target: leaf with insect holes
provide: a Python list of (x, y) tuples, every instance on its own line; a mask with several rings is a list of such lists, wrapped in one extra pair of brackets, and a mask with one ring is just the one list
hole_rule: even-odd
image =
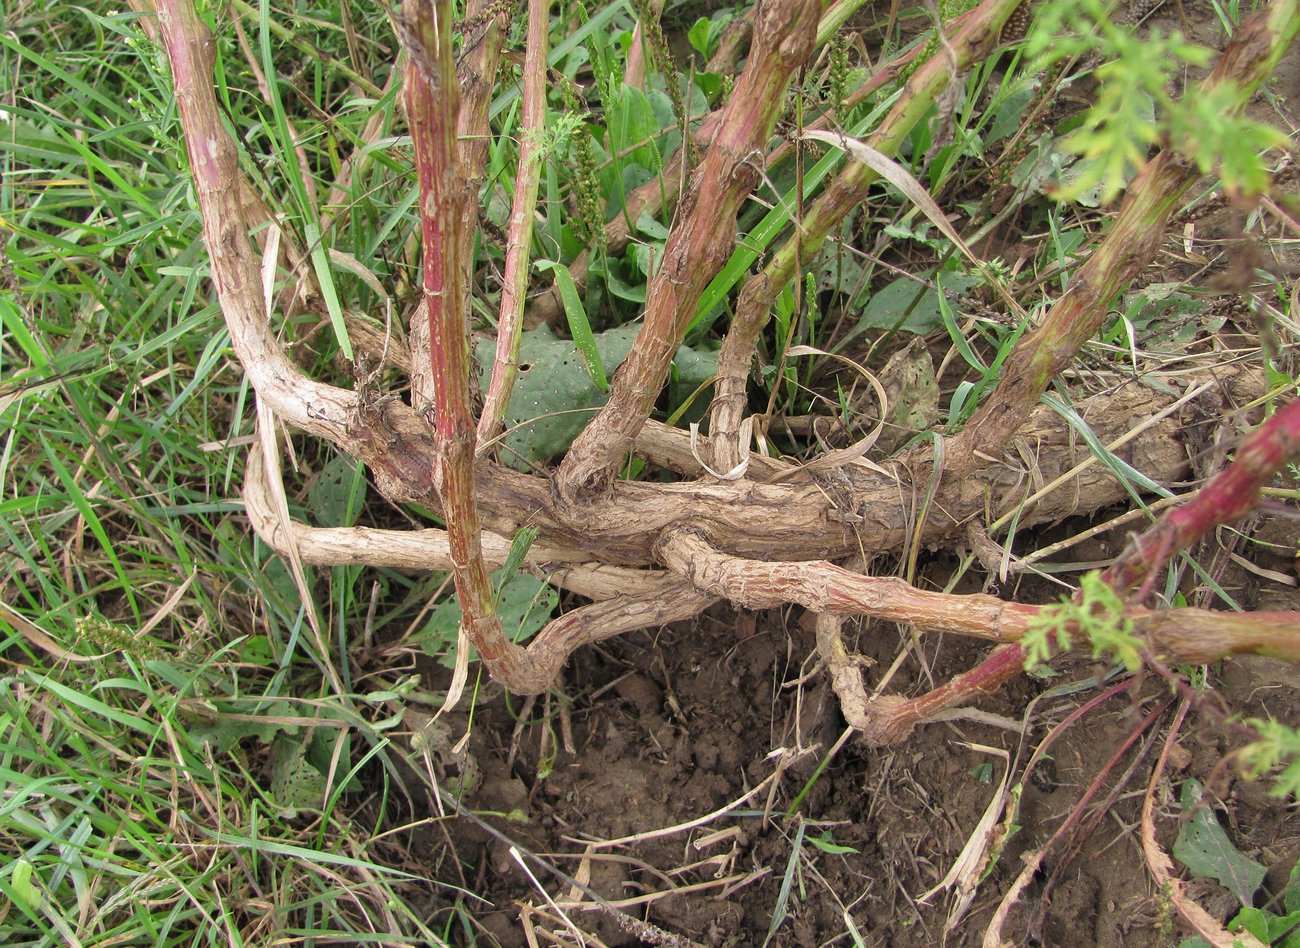
[[(522, 334), (518, 358), (519, 371), (505, 419), (507, 432), (502, 439), (502, 455), (505, 462), (521, 470), (531, 470), (543, 465), (553, 457), (565, 451), (606, 399), (589, 373), (587, 364), (572, 340), (556, 338), (546, 326)], [(595, 335), (591, 338), (605, 371), (610, 372), (622, 362), (630, 349), (638, 327), (624, 326)], [(494, 352), (492, 340), (479, 342), (476, 354), (480, 365), (486, 368), (480, 376), (485, 389)]]
[(299, 738), (277, 738), (273, 747), (273, 762), (271, 780), (271, 795), (280, 810), (280, 815), (290, 819), (295, 818), (302, 810), (318, 811), (323, 807), (328, 786), (325, 775), (307, 759), (307, 748)]
[(366, 480), (362, 472), (358, 471), (358, 463), (351, 457), (339, 455), (327, 462), (318, 476), (308, 489), (306, 503), (316, 522), (324, 527), (345, 527), (354, 525), (365, 502), (367, 490)]
[(1265, 867), (1244, 855), (1235, 848), (1209, 805), (1197, 806), (1202, 797), (1203, 785), (1195, 779), (1188, 779), (1183, 784), (1179, 798), (1184, 810), (1191, 810), (1191, 816), (1183, 826), (1172, 848), (1172, 854), (1196, 876), (1214, 879), (1232, 892), (1244, 906), (1249, 906), (1266, 873)]

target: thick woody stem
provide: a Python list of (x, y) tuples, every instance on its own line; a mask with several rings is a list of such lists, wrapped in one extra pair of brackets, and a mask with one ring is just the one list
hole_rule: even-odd
[[(879, 175), (865, 164), (851, 161), (804, 213), (799, 232), (790, 237), (758, 274), (751, 276), (742, 287), (735, 314), (719, 355), (718, 375), (710, 422), (710, 437), (714, 444), (714, 468), (723, 472), (735, 468), (744, 458), (747, 446), (740, 444), (738, 434), (744, 412), (748, 374), (762, 330), (766, 326), (777, 299), (802, 262), (812, 259), (820, 250), (829, 234), (862, 202)], [(1022, 0), (987, 0), (953, 25), (948, 49), (940, 49), (911, 77), (898, 102), (866, 142), (877, 151), (893, 157), (954, 77), (994, 49), (1003, 24)]]
[(235, 352), (259, 398), (268, 401), (282, 422), (328, 440), (371, 466), (381, 490), (393, 499), (426, 499), (431, 490), (432, 448), (424, 424), (404, 406), (393, 406), (381, 414), (372, 410), (353, 392), (317, 382), (302, 374), (275, 337), (262, 296), (259, 262), (248, 239), (248, 201), (236, 149), (224, 124), (214, 91), (215, 48), (212, 35), (189, 0), (161, 0), (156, 6), (160, 34), (170, 62), (194, 185), (210, 260), (212, 278)]
[[(263, 454), (255, 450), (248, 455), (244, 476), (243, 496), (245, 511), (257, 536), (270, 548), (283, 556), (297, 555), (306, 566), (361, 566), (427, 571), (451, 571), (453, 564), (447, 531), (435, 528), (400, 530), (365, 527), (317, 527), (294, 519), (282, 520), (275, 508)], [(665, 571), (619, 567), (588, 560), (581, 554), (535, 542), (529, 549), (524, 565), (535, 575), (556, 586), (597, 601), (630, 595), (644, 597), (673, 593), (681, 584), (681, 579)], [(510, 538), (484, 532), (482, 542), (484, 559), (491, 569), (506, 564), (512, 545)]]
[[(867, 577), (826, 561), (775, 563), (721, 554), (689, 527), (667, 531), (658, 548), (663, 565), (687, 577), (697, 589), (754, 610), (796, 603), (818, 614), (868, 616), (928, 630), (944, 631), (1002, 642), (1015, 642), (1022, 638), (1044, 607), (1008, 602), (984, 594), (958, 595), (916, 589), (897, 577)], [(1132, 608), (1127, 613), (1138, 634), (1147, 636), (1156, 652), (1177, 661), (1206, 661), (1238, 652), (1260, 653), (1300, 661), (1300, 614), (1289, 612), (1226, 613), (1194, 608), (1155, 610)]]
[(479, 422), (478, 433), (481, 445), (493, 440), (503, 429), (512, 390), (518, 375), (518, 357), (531, 258), (530, 249), (541, 174), (539, 146), (545, 117), (545, 73), (547, 60), (550, 0), (529, 0), (528, 36), (523, 70), (522, 125), (499, 312), (494, 365), (484, 406)]
[(493, 13), (494, 0), (471, 0), (466, 6), (464, 19), (465, 43), (455, 68), (459, 99), (457, 118), (457, 141), (462, 173), (476, 199), (491, 144), (488, 113), (499, 64), (502, 39), (500, 27), (501, 13)]
[[(664, 530), (684, 521), (699, 526), (727, 552), (773, 560), (835, 559), (855, 553), (895, 552), (912, 533), (910, 508), (899, 487), (911, 481), (909, 471), (891, 464), (884, 469), (851, 465), (837, 471), (834, 480), (790, 474), (790, 464), (752, 454), (748, 471), (753, 480), (661, 483), (618, 480), (607, 499), (591, 501), (574, 518), (556, 502), (547, 480), (513, 471), (480, 458), (476, 462), (477, 492), (484, 528), (506, 537), (528, 524), (540, 528), (539, 544), (573, 551), (577, 558), (639, 567), (655, 561), (652, 547)], [(1103, 465), (1086, 463), (1092, 456), (1050, 406), (1040, 405), (1017, 436), (1033, 447), (1035, 479), (1060, 486), (1025, 497), (1025, 469), (997, 464), (964, 481), (943, 481), (933, 501), (946, 515), (927, 519), (920, 539), (928, 545), (967, 536), (967, 522), (993, 511), (1017, 509), (1022, 527), (1073, 515), (1084, 515), (1128, 497), (1125, 487)], [(1132, 386), (1081, 401), (1076, 407), (1102, 443), (1158, 482), (1185, 480), (1189, 447), (1182, 438), (1190, 417), (1220, 413), (1229, 405), (1251, 400), (1263, 392), (1262, 374), (1224, 372), (1218, 387), (1176, 413), (1165, 396)], [(642, 428), (635, 447), (637, 455), (694, 479), (704, 475), (686, 432), (652, 421)], [(410, 350), (395, 340), (386, 346), (388, 360), (409, 373)], [(422, 429), (418, 457), (432, 457), (432, 436), (422, 418), (414, 421)], [(362, 346), (378, 353), (385, 345), (383, 333), (374, 333)], [(384, 409), (401, 418), (411, 413), (402, 405)]]
[(464, 258), (475, 221), (475, 193), (462, 174), (456, 132), (459, 92), (451, 43), (452, 16), (450, 0), (407, 0), (402, 9), (402, 37), (409, 58), (404, 95), (419, 180), (423, 251), (423, 305), (428, 317), (431, 378), (435, 403), (434, 438), (438, 457), (435, 474), (446, 522), (454, 582), (466, 632), (493, 677), (512, 690), (535, 692), (546, 688), (551, 678), (538, 676), (523, 649), (507, 640), (496, 612), (495, 594), (482, 552), (479, 516), (474, 493), (475, 420), (471, 409), (469, 383), (471, 374)]
[[(276, 342), (265, 317), (265, 305), (261, 299), (258, 266), (245, 231), (236, 148), (223, 128), (212, 85), (215, 50), (213, 37), (189, 0), (164, 0), (157, 5), (159, 26), (171, 65), (193, 179), (203, 219), (203, 233), (212, 262), (212, 278), (231, 331), (232, 344), (260, 397), (269, 399), (282, 420), (326, 437), (356, 402), (352, 393), (314, 382), (300, 373)], [(338, 411), (321, 414), (313, 410), (322, 401)]]
[(1018, 644), (1001, 645), (975, 667), (956, 676), (932, 691), (913, 699), (907, 699), (894, 695), (880, 696), (867, 704), (868, 715), (863, 730), (863, 738), (876, 747), (900, 742), (909, 736), (914, 727), (942, 711), (957, 706), (982, 695), (995, 693), (1010, 679), (1022, 673), (1024, 668), (1024, 649)]
[(578, 608), (548, 623), (529, 646), (527, 652), (534, 667), (536, 680), (544, 683), (534, 691), (544, 690), (559, 673), (570, 654), (578, 648), (621, 634), (645, 628), (654, 628), (693, 617), (715, 602), (716, 598), (696, 591), (685, 581), (667, 581), (662, 588), (650, 595), (624, 595)]
[[(488, 110), (499, 61), (501, 38), (499, 26), (500, 13), (493, 13), (493, 0), (472, 0), (467, 5), (463, 22), (464, 40), (455, 69), (458, 94), (456, 121), (456, 138), (463, 184), (476, 202), (490, 145)], [(414, 369), (410, 375), (412, 404), (424, 410), (435, 401), (435, 387), (430, 372), (430, 363), (427, 310), (422, 299), (411, 319), (409, 341), (416, 357)], [(463, 244), (455, 249), (463, 264), (461, 293), (468, 294), (472, 283), (474, 259), (472, 252), (475, 226), (456, 231)]]
[[(1039, 327), (1023, 335), (1008, 359), (1000, 383), (959, 435), (948, 445), (944, 476), (963, 476), (983, 465), (981, 454), (1000, 455), (1054, 377), (1070, 364), (1079, 348), (1094, 337), (1109, 316), (1109, 304), (1154, 258), (1167, 225), (1183, 194), (1199, 175), (1195, 165), (1168, 148), (1148, 162), (1129, 188), (1114, 224)], [(1210, 74), (1199, 86), (1204, 91), (1228, 83), (1239, 88), (1243, 107), (1250, 94), (1269, 75), (1300, 29), (1297, 0), (1275, 0), (1270, 7), (1245, 19)]]
[[(1095, 335), (1108, 313), (1108, 304), (1151, 260), (1179, 198), (1195, 178), (1195, 168), (1168, 149), (1150, 161), (1130, 187), (1115, 225), (1039, 328), (1024, 336), (1009, 358), (1001, 384), (948, 448), (945, 474), (966, 475), (981, 467), (980, 454), (997, 454), (1023, 423), (1054, 376), (1069, 364), (1078, 348)], [(1254, 505), (1260, 488), (1296, 450), (1296, 417), (1286, 409), (1249, 440), (1240, 468), (1236, 462), (1213, 482), (1208, 495), (1169, 512), (1105, 574), (1115, 588), (1126, 591), (1140, 581), (1144, 595), (1158, 568), (1175, 552), (1192, 543), (1219, 523), (1245, 515)], [(1300, 29), (1297, 0), (1278, 0), (1244, 21), (1201, 89), (1228, 82), (1242, 89), (1241, 103), (1271, 72)], [(875, 737), (889, 741), (902, 740), (918, 720), (995, 688), (1020, 672), (1026, 656), (1019, 644), (1000, 647), (975, 668), (938, 689), (914, 699), (890, 697), (877, 710)], [(1288, 656), (1300, 649), (1300, 615), (1262, 619), (1258, 613), (1242, 617), (1272, 626), (1265, 638), (1244, 649)], [(1224, 625), (1228, 614), (1215, 613)], [(1243, 645), (1252, 636), (1247, 625)]]
[(756, 13), (753, 49), (722, 118), (713, 146), (693, 177), (665, 251), (663, 263), (648, 287), (645, 321), (632, 350), (614, 378), (608, 403), (577, 439), (557, 472), (556, 492), (567, 504), (604, 491), (651, 411), (703, 289), (727, 259), (734, 243), (737, 209), (759, 180), (760, 166), (791, 76), (810, 54), (820, 7), (818, 0), (762, 0)]
[[(1140, 602), (1161, 566), (1176, 552), (1188, 548), (1219, 525), (1243, 518), (1255, 508), (1260, 492), (1287, 463), (1300, 456), (1300, 403), (1297, 399), (1278, 411), (1246, 439), (1231, 464), (1200, 490), (1190, 502), (1166, 512), (1159, 522), (1131, 543), (1125, 552), (1102, 576), (1117, 592), (1126, 593), (1141, 585), (1135, 598)], [(1254, 653), (1295, 661), (1300, 660), (1300, 613), (1243, 613), (1182, 609), (1151, 611), (1130, 608), (1127, 613), (1139, 634), (1145, 634), (1157, 657), (1202, 664), (1229, 654)], [(1023, 647), (1015, 644), (1000, 647), (975, 668), (931, 692), (914, 699), (891, 697), (883, 704), (871, 703), (870, 728), (864, 731), (869, 740), (890, 744), (907, 736), (915, 724), (941, 710), (993, 690), (1020, 672), (1027, 658)]]
[[(630, 194), (626, 203), (626, 212), (617, 216), (606, 225), (604, 242), (608, 252), (614, 254), (622, 251), (631, 239), (630, 222), (635, 222), (643, 214), (654, 216), (665, 210), (671, 210), (679, 193), (675, 183), (682, 179), (686, 149), (678, 149), (668, 161), (662, 175), (645, 183)], [(853, 109), (891, 83), (924, 51), (924, 46), (918, 43), (888, 62), (878, 65), (867, 79), (845, 99), (844, 109)], [(732, 74), (739, 49), (749, 37), (751, 24), (750, 12), (730, 25), (706, 71), (721, 74)], [(562, 313), (562, 300), (558, 288), (553, 286), (532, 300), (528, 314), (531, 325), (556, 323)], [(704, 118), (692, 134), (692, 152), (705, 152), (710, 146), (722, 114), (721, 108)], [(783, 140), (766, 157), (765, 164), (769, 173), (793, 153), (793, 145)], [(579, 286), (585, 285), (590, 255), (584, 250), (569, 266), (571, 276)], [(806, 126), (810, 131), (834, 128), (834, 115), (829, 113)], [(828, 21), (823, 17), (821, 31)], [(959, 17), (954, 26), (964, 21)]]

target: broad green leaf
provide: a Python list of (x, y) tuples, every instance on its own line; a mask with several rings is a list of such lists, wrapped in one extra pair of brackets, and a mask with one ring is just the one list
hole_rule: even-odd
[(278, 737), (273, 747), (274, 760), (271, 778), (271, 795), (279, 807), (282, 816), (292, 819), (303, 811), (319, 811), (323, 805), (328, 787), (325, 775), (307, 760), (307, 748), (299, 738)]
[[(519, 372), (505, 421), (507, 430), (502, 439), (502, 460), (520, 470), (535, 470), (566, 450), (607, 397), (597, 388), (571, 340), (556, 338), (546, 326), (522, 334), (519, 356)], [(669, 389), (670, 405), (675, 408), (702, 382), (716, 372), (716, 353), (709, 349), (681, 346), (677, 353)], [(594, 334), (593, 340), (603, 365), (612, 372), (625, 359), (639, 330), (639, 325), (625, 325)], [(479, 342), (475, 354), (480, 367), (481, 386), (486, 386), (495, 350), (490, 339)]]
[(687, 38), (692, 47), (703, 56), (707, 58), (711, 54), (710, 39), (710, 22), (707, 18), (701, 17), (691, 26), (687, 33)]
[(658, 168), (661, 159), (653, 140), (661, 126), (645, 93), (635, 86), (623, 85), (616, 100), (608, 106), (606, 116), (610, 150), (615, 160), (632, 161), (649, 168)]
[(1300, 911), (1280, 916), (1252, 907), (1246, 907), (1240, 911), (1227, 927), (1229, 932), (1238, 933), (1243, 931), (1248, 932), (1265, 944), (1283, 948), (1300, 948)]
[[(555, 338), (546, 326), (522, 334), (519, 352), (519, 370), (505, 421), (507, 429), (502, 441), (504, 462), (522, 470), (535, 469), (565, 451), (606, 399), (593, 380), (573, 341)], [(625, 326), (599, 334), (594, 338), (604, 366), (612, 370), (626, 357), (636, 333), (637, 326)], [(480, 365), (490, 369), (494, 351), (492, 341), (481, 341), (475, 353)], [(480, 375), (485, 386), (488, 377), (485, 371)]]
[(367, 489), (366, 480), (357, 461), (345, 455), (338, 455), (327, 462), (309, 488), (306, 499), (308, 508), (317, 523), (327, 527), (344, 527), (354, 525), (364, 503)]
[[(492, 574), (492, 582), (498, 589), (498, 616), (507, 638), (516, 643), (526, 642), (548, 622), (559, 600), (553, 588), (530, 574), (521, 572), (505, 578), (501, 569)], [(455, 666), (459, 627), (462, 619), (462, 610), (455, 597), (450, 597), (433, 610), (425, 627), (415, 638), (427, 652), (449, 667)]]
[(1264, 866), (1244, 855), (1235, 848), (1210, 806), (1197, 806), (1203, 795), (1203, 785), (1195, 779), (1188, 779), (1182, 785), (1180, 801), (1185, 811), (1194, 809), (1190, 818), (1183, 826), (1172, 848), (1172, 854), (1196, 876), (1214, 879), (1235, 895), (1243, 906), (1250, 906), (1255, 893), (1263, 882), (1266, 871)]
[(643, 212), (636, 222), (636, 231), (655, 240), (666, 241), (670, 234), (669, 228), (655, 218)]
[[(675, 423), (680, 425), (702, 420), (709, 408), (710, 400), (708, 396), (710, 389), (705, 390), (702, 397), (699, 393), (702, 386), (717, 375), (718, 352), (712, 349), (683, 347), (679, 349), (674, 361), (669, 382), (669, 402), (674, 408)], [(693, 396), (695, 400), (687, 407), (682, 404)]]
[[(855, 336), (867, 330), (901, 330), (922, 335), (944, 326), (937, 292), (927, 285), (924, 276), (920, 282), (915, 278), (899, 277), (870, 296), (859, 320), (851, 335)], [(946, 298), (950, 299), (963, 293), (980, 283), (982, 278), (960, 273), (944, 274), (943, 283)]]

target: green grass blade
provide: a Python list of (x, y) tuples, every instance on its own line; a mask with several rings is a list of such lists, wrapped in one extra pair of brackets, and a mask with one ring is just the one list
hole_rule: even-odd
[(561, 296), (572, 339), (587, 368), (593, 382), (601, 392), (607, 392), (609, 386), (608, 377), (577, 287), (567, 266), (554, 261), (538, 260), (535, 265), (538, 270), (551, 270), (554, 274)]

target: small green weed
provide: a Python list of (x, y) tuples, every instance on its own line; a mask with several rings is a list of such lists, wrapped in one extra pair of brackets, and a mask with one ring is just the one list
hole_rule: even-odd
[(1243, 94), (1231, 81), (1176, 98), (1170, 93), (1174, 80), (1186, 67), (1204, 67), (1213, 59), (1213, 50), (1186, 40), (1181, 34), (1149, 29), (1141, 34), (1114, 18), (1112, 5), (1103, 0), (1081, 0), (1075, 3), (1045, 3), (1026, 38), (1026, 53), (1045, 68), (1094, 54), (1105, 60), (1097, 69), (1099, 94), (1065, 144), (1082, 157), (1081, 166), (1058, 196), (1069, 201), (1093, 188), (1100, 188), (1100, 201), (1107, 202), (1120, 192), (1146, 159), (1149, 149), (1164, 138), (1194, 160), (1204, 173), (1217, 173), (1228, 190), (1257, 194), (1268, 185), (1269, 169), (1261, 156), (1266, 150), (1286, 144), (1286, 136), (1277, 129), (1240, 115)]
[(1125, 616), (1124, 602), (1114, 590), (1104, 582), (1100, 572), (1094, 571), (1082, 576), (1077, 600), (1066, 596), (1060, 604), (1041, 609), (1022, 641), (1026, 654), (1026, 667), (1031, 669), (1045, 664), (1056, 652), (1075, 647), (1076, 636), (1091, 644), (1093, 657), (1108, 657), (1123, 664), (1130, 672), (1135, 672), (1142, 664), (1141, 655), (1142, 643), (1133, 632), (1133, 622)]

